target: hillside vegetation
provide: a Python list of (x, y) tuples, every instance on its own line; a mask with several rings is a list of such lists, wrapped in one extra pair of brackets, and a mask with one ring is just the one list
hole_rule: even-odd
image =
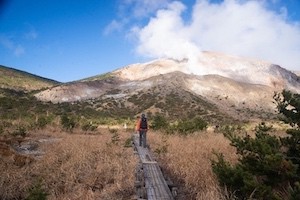
[(22, 71), (7, 67), (0, 65), (0, 84), (1, 88), (5, 88), (19, 90), (28, 91), (39, 90), (44, 88), (48, 88), (53, 86), (59, 84), (59, 82), (41, 77)]
[[(134, 199), (134, 172), (137, 160), (131, 147), (133, 129), (136, 115), (146, 113), (150, 123), (148, 135), (150, 148), (162, 168), (163, 172), (178, 188), (177, 200), (194, 199), (198, 200), (233, 199), (299, 199), (300, 190), (299, 183), (299, 95), (288, 92), (276, 93), (273, 97), (283, 120), (294, 128), (285, 133), (286, 129), (274, 115), (267, 115), (262, 119), (267, 121), (260, 124), (264, 112), (253, 113), (249, 110), (242, 111), (257, 116), (255, 125), (250, 126), (249, 121), (221, 112), (217, 105), (210, 102), (203, 96), (198, 96), (186, 89), (180, 87), (180, 82), (162, 78), (153, 80), (162, 83), (136, 90), (141, 82), (127, 84), (124, 90), (118, 87), (103, 92), (103, 96), (79, 101), (55, 103), (39, 100), (34, 96), (36, 88), (42, 89), (41, 83), (48, 82), (36, 76), (4, 68), (0, 92), (0, 169), (2, 173), (0, 177), (0, 199), (128, 199)], [(105, 82), (91, 82), (87, 84), (97, 87), (102, 84), (122, 86), (123, 82), (115, 81), (108, 74), (101, 77), (92, 77)], [(177, 77), (184, 81), (184, 76), (177, 73)], [(215, 101), (221, 104), (225, 99)], [(50, 80), (49, 85), (57, 83)], [(68, 93), (67, 87), (61, 88)], [(146, 85), (150, 82), (142, 82)]]

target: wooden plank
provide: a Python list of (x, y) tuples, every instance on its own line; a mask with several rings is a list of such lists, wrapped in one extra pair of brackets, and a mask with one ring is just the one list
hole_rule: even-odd
[[(143, 179), (144, 183), (140, 183), (140, 179), (138, 184), (146, 186), (145, 187), (146, 191), (148, 200), (172, 200), (174, 199), (167, 183), (163, 176), (163, 175), (160, 168), (158, 164), (154, 159), (151, 153), (148, 148), (144, 148), (139, 146), (139, 137), (136, 133), (134, 136), (134, 145), (137, 152), (139, 156), (141, 162), (141, 166), (140, 166), (143, 173)], [(140, 190), (142, 190), (141, 187)]]
[(172, 194), (167, 184), (157, 163), (153, 164), (144, 164), (145, 181), (145, 185), (148, 199), (155, 199), (168, 200), (172, 200), (173, 198)]

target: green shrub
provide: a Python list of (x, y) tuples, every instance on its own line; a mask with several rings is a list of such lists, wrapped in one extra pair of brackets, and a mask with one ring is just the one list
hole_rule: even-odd
[[(113, 144), (118, 144), (120, 140), (120, 137), (118, 132), (117, 131), (112, 133), (111, 142)], [(112, 129), (115, 130), (117, 129)]]
[(43, 189), (40, 183), (38, 183), (38, 184), (31, 188), (28, 193), (29, 193), (28, 198), (27, 196), (26, 200), (45, 200), (47, 199), (47, 195), (48, 195)]
[(196, 131), (200, 131), (206, 129), (208, 125), (208, 123), (206, 121), (199, 117), (195, 117), (193, 120), (193, 121), (195, 128)]
[(133, 139), (131, 136), (129, 139), (128, 137), (125, 141), (124, 146), (126, 148), (131, 148), (132, 147)]
[(184, 135), (192, 133), (198, 131), (204, 130), (207, 126), (208, 124), (203, 119), (199, 117), (196, 117), (190, 120), (180, 120), (177, 125), (176, 128), (176, 129), (179, 133)]
[[(287, 131), (288, 137), (280, 138), (283, 145), (283, 146), (287, 147), (286, 155), (288, 159), (298, 166), (300, 166), (300, 130), (298, 129), (290, 129), (288, 130)], [(300, 180), (300, 167), (298, 167), (297, 175)]]
[(154, 130), (167, 129), (167, 128), (169, 125), (167, 120), (164, 116), (160, 115), (155, 115), (153, 118), (153, 120), (151, 124), (151, 128)]
[(233, 126), (225, 125), (226, 126), (221, 126), (223, 127), (219, 128), (220, 132), (224, 134), (226, 136), (233, 134), (236, 130), (237, 129)]
[(295, 94), (289, 91), (285, 90), (284, 90), (280, 93), (275, 93), (273, 97), (277, 106), (278, 111), (283, 115), (283, 120), (293, 126), (300, 128), (300, 94)]
[(231, 192), (235, 194), (238, 199), (246, 199), (250, 198), (259, 199), (281, 199), (281, 198), (275, 188), (280, 188), (288, 191), (290, 185), (294, 184), (297, 177), (296, 171), (298, 166), (286, 158), (286, 154), (282, 149), (282, 144), (279, 138), (272, 136), (267, 133), (271, 128), (262, 123), (256, 127), (256, 137), (252, 138), (248, 135), (244, 137), (240, 137), (232, 135), (228, 135), (232, 145), (235, 147), (239, 156), (239, 162), (234, 167), (224, 160), (222, 155), (217, 155), (217, 160), (212, 161), (212, 167), (214, 172), (217, 176), (221, 184), (229, 188)]
[(169, 134), (175, 134), (177, 131), (177, 124), (170, 124), (165, 130), (166, 133)]
[(294, 94), (289, 91), (282, 90), (282, 93), (275, 93), (274, 98), (278, 111), (282, 115), (280, 119), (294, 127), (291, 129), (287, 130), (288, 137), (277, 138), (266, 133), (273, 128), (262, 123), (256, 127), (256, 137), (252, 139), (249, 135), (242, 138), (234, 136), (230, 130), (225, 131), (226, 136), (230, 139), (232, 145), (236, 147), (239, 157), (239, 161), (234, 167), (225, 161), (221, 154), (217, 154), (217, 160), (212, 160), (212, 167), (215, 174), (216, 174), (221, 185), (225, 186), (239, 199), (280, 199), (287, 198), (295, 200), (300, 198), (300, 184), (299, 186), (300, 175), (300, 94)]
[(239, 162), (233, 166), (226, 162), (221, 154), (217, 154), (217, 159), (212, 161), (212, 167), (214, 172), (217, 176), (221, 184), (226, 186), (238, 199), (281, 199), (286, 198), (295, 200), (300, 198), (300, 186), (299, 182), (300, 178), (300, 106), (300, 94), (294, 94), (285, 90), (280, 93), (275, 93), (274, 98), (278, 110), (281, 115), (281, 119), (293, 126), (293, 129), (287, 130), (288, 137), (278, 138), (267, 133), (272, 130), (272, 127), (262, 123), (256, 127), (256, 138), (251, 138), (250, 136), (240, 137), (235, 136), (228, 128), (224, 134), (231, 140), (231, 145), (235, 146), (239, 157)]
[(112, 134), (111, 139), (111, 144), (118, 144), (120, 140), (120, 137), (117, 129), (109, 129), (109, 132)]
[(19, 136), (23, 137), (27, 136), (27, 132), (26, 128), (22, 126), (18, 126), (17, 129), (12, 132), (12, 135), (15, 136)]
[(298, 181), (297, 183), (296, 181), (295, 186), (294, 188), (290, 188), (290, 195), (291, 193), (290, 197), (290, 200), (299, 200), (300, 198), (300, 185)]
[[(275, 93), (274, 97), (273, 97), (277, 106), (279, 113), (283, 115), (282, 120), (294, 127), (291, 129), (287, 130), (288, 137), (281, 138), (282, 145), (287, 149), (286, 153), (287, 159), (291, 161), (295, 164), (299, 166), (300, 166), (300, 111), (300, 94), (296, 94), (289, 91), (284, 90), (280, 93)], [(297, 179), (300, 180), (300, 167), (298, 167), (297, 174)]]
[(91, 121), (90, 123), (86, 123), (81, 126), (83, 127), (81, 127), (83, 131), (95, 131), (97, 128), (97, 126), (92, 124)]
[(68, 116), (65, 114), (61, 116), (61, 123), (64, 129), (68, 131), (72, 131), (74, 129), (76, 124), (75, 119), (74, 117)]
[(112, 134), (114, 134), (118, 132), (118, 130), (113, 128), (111, 128), (113, 129), (109, 128), (109, 132)]
[(177, 133), (182, 135), (186, 135), (192, 133), (203, 130), (206, 128), (207, 128), (208, 123), (205, 121), (200, 117), (195, 117), (191, 119), (189, 119), (179, 120), (178, 122), (174, 123), (168, 123), (167, 119), (163, 116), (158, 114), (153, 117), (153, 122), (152, 120), (151, 128), (155, 130), (163, 130), (168, 134), (172, 134)]
[(40, 129), (45, 128), (48, 123), (49, 123), (46, 117), (42, 116), (40, 116), (37, 121), (36, 123), (36, 127)]
[(0, 135), (4, 133), (4, 129), (2, 125), (0, 125)]

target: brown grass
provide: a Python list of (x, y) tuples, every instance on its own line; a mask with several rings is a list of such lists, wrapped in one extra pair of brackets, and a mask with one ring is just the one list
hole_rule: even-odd
[[(0, 155), (0, 199), (23, 199), (28, 196), (30, 188), (34, 187), (40, 184), (43, 190), (48, 194), (47, 199), (133, 199), (135, 194), (134, 187), (134, 172), (138, 161), (131, 148), (127, 148), (123, 147), (127, 139), (131, 137), (131, 133), (118, 130), (119, 136), (119, 140), (109, 129), (99, 130), (93, 134), (83, 134), (81, 130), (76, 130), (72, 133), (66, 133), (57, 128), (48, 127), (47, 129), (29, 134), (32, 140), (43, 138), (53, 138), (60, 139), (55, 142), (41, 143), (39, 148), (44, 151), (45, 155), (40, 158), (28, 163), (23, 166), (9, 160), (3, 160), (4, 157)], [(214, 157), (213, 151), (223, 153), (226, 160), (232, 163), (236, 163), (237, 157), (234, 147), (230, 146), (229, 141), (221, 133), (207, 132), (200, 132), (185, 137), (177, 135), (168, 135), (150, 130), (148, 133), (148, 142), (157, 159), (163, 170), (177, 186), (179, 194), (176, 200), (184, 200), (188, 199), (203, 200), (227, 199), (227, 194), (220, 187), (211, 167), (211, 161)], [(282, 135), (282, 130), (273, 132), (276, 135)]]
[[(234, 148), (230, 145), (228, 140), (221, 134), (202, 132), (204, 133), (199, 133), (185, 137), (179, 136), (169, 136), (156, 132), (149, 132), (148, 136), (150, 145), (152, 150), (160, 153), (156, 155), (164, 171), (168, 173), (174, 183), (179, 185), (179, 194), (178, 199), (187, 199), (208, 200), (225, 199), (225, 193), (219, 186), (215, 176), (212, 171), (211, 164), (211, 159), (214, 158), (213, 151), (224, 153), (225, 159), (234, 163), (237, 159)], [(166, 153), (160, 150), (167, 149)]]
[(130, 137), (129, 133), (119, 133), (120, 138), (118, 142), (112, 143), (112, 134), (107, 131), (103, 131), (96, 135), (86, 135), (65, 133), (52, 129), (42, 131), (44, 133), (36, 133), (31, 137), (50, 137), (59, 138), (60, 140), (50, 143), (45, 143), (42, 148), (46, 151), (44, 156), (23, 167), (19, 167), (8, 162), (0, 162), (0, 169), (1, 173), (0, 182), (0, 199), (23, 199), (27, 197), (29, 189), (39, 184), (48, 195), (46, 199), (131, 199), (134, 194), (134, 172), (137, 161), (132, 149), (123, 147), (126, 139)]

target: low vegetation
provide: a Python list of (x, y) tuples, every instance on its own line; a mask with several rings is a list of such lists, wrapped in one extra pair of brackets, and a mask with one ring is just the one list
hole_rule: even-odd
[(50, 102), (42, 102), (38, 100), (30, 94), (24, 92), (7, 89), (0, 89), (0, 135), (9, 135), (14, 132), (20, 127), (21, 127), (28, 131), (43, 128), (49, 125), (60, 126), (65, 130), (70, 132), (75, 128), (82, 127), (83, 130), (94, 130), (99, 125), (104, 124), (111, 125), (127, 123), (131, 121), (128, 117), (121, 117), (116, 119), (115, 117), (110, 115), (103, 111), (98, 111), (92, 108), (89, 103), (83, 102), (54, 104)]
[[(106, 130), (99, 131), (96, 135), (82, 135), (80, 130), (74, 130), (73, 135), (67, 132), (63, 132), (59, 129), (47, 128), (42, 131), (38, 131), (29, 136), (33, 139), (37, 138), (46, 140), (50, 141), (42, 143), (40, 148), (44, 151), (44, 155), (21, 167), (13, 164), (10, 159), (1, 159), (0, 166), (1, 173), (0, 182), (0, 199), (100, 199), (131, 199), (134, 194), (134, 172), (137, 161), (132, 149), (124, 147), (130, 135), (126, 132), (119, 134), (116, 143), (116, 133), (113, 134)], [(53, 138), (57, 140), (49, 140)]]
[(44, 88), (51, 87), (59, 83), (59, 82), (41, 77), (22, 71), (17, 70), (12, 68), (10, 68), (0, 65), (0, 74), (1, 74), (0, 78), (0, 82), (1, 88), (7, 88), (21, 90), (29, 91), (38, 90)]
[[(178, 186), (178, 200), (189, 199), (277, 199), (299, 199), (300, 192), (299, 131), (299, 95), (285, 91), (275, 94), (274, 98), (284, 121), (294, 128), (287, 131), (287, 135), (279, 137), (271, 126), (263, 123), (259, 124), (252, 134), (239, 124), (234, 124), (232, 119), (223, 120), (224, 116), (209, 105), (205, 105), (202, 100), (191, 95), (187, 97), (193, 99), (192, 104), (180, 98), (180, 94), (171, 93), (169, 97), (164, 101), (153, 90), (133, 96), (127, 100), (136, 106), (129, 110), (123, 103), (108, 99), (102, 102), (96, 100), (81, 102), (53, 104), (49, 102), (40, 102), (29, 93), (7, 89), (0, 89), (0, 168), (1, 172), (0, 183), (0, 199), (131, 199), (134, 195), (134, 172), (137, 160), (131, 147), (131, 135), (134, 125), (134, 115), (143, 112), (153, 105), (162, 110), (161, 114), (147, 112), (151, 128), (148, 134), (150, 147), (162, 167), (164, 174)], [(12, 148), (26, 140), (32, 140), (36, 142), (43, 153), (38, 157), (19, 154)], [(56, 140), (49, 142), (37, 142), (41, 138), (46, 141), (50, 138)], [(125, 124), (129, 127), (127, 131), (119, 128)], [(216, 124), (220, 119), (221, 123), (212, 127), (212, 123)], [(193, 111), (184, 113), (185, 108)], [(204, 110), (204, 106), (208, 106), (209, 110)], [(110, 93), (118, 93), (118, 89)], [(175, 115), (169, 115), (173, 110)], [(215, 130), (208, 131), (211, 127)]]
[(181, 200), (190, 199), (207, 200), (226, 199), (226, 196), (219, 185), (218, 181), (213, 173), (210, 162), (214, 157), (213, 153), (214, 149), (225, 155), (226, 159), (234, 163), (236, 162), (237, 158), (234, 152), (234, 148), (230, 144), (228, 140), (221, 134), (208, 132), (199, 132), (185, 136), (179, 135), (169, 135), (164, 132), (149, 132), (149, 141), (152, 151), (154, 151), (157, 158), (163, 170), (179, 189), (177, 198)]
[(294, 128), (286, 131), (288, 136), (282, 137), (277, 137), (268, 133), (272, 130), (272, 126), (268, 126), (263, 123), (257, 126), (255, 137), (248, 135), (243, 137), (237, 136), (232, 133), (227, 134), (228, 139), (231, 141), (231, 145), (235, 147), (240, 161), (234, 165), (224, 159), (224, 154), (217, 154), (218, 159), (212, 162), (213, 169), (222, 185), (229, 189), (232, 198), (243, 199), (300, 199), (300, 164), (300, 128), (300, 117), (299, 113), (300, 109), (300, 98), (299, 94), (293, 94), (287, 91), (283, 91), (282, 94), (279, 93), (274, 96), (279, 112), (283, 114), (283, 119)]
[(199, 131), (203, 130), (207, 128), (208, 123), (205, 121), (200, 117), (195, 117), (191, 119), (182, 119), (169, 123), (167, 119), (163, 116), (159, 114), (152, 116), (152, 120), (151, 127), (155, 130), (164, 130), (166, 133), (171, 134), (175, 134), (186, 135)]

